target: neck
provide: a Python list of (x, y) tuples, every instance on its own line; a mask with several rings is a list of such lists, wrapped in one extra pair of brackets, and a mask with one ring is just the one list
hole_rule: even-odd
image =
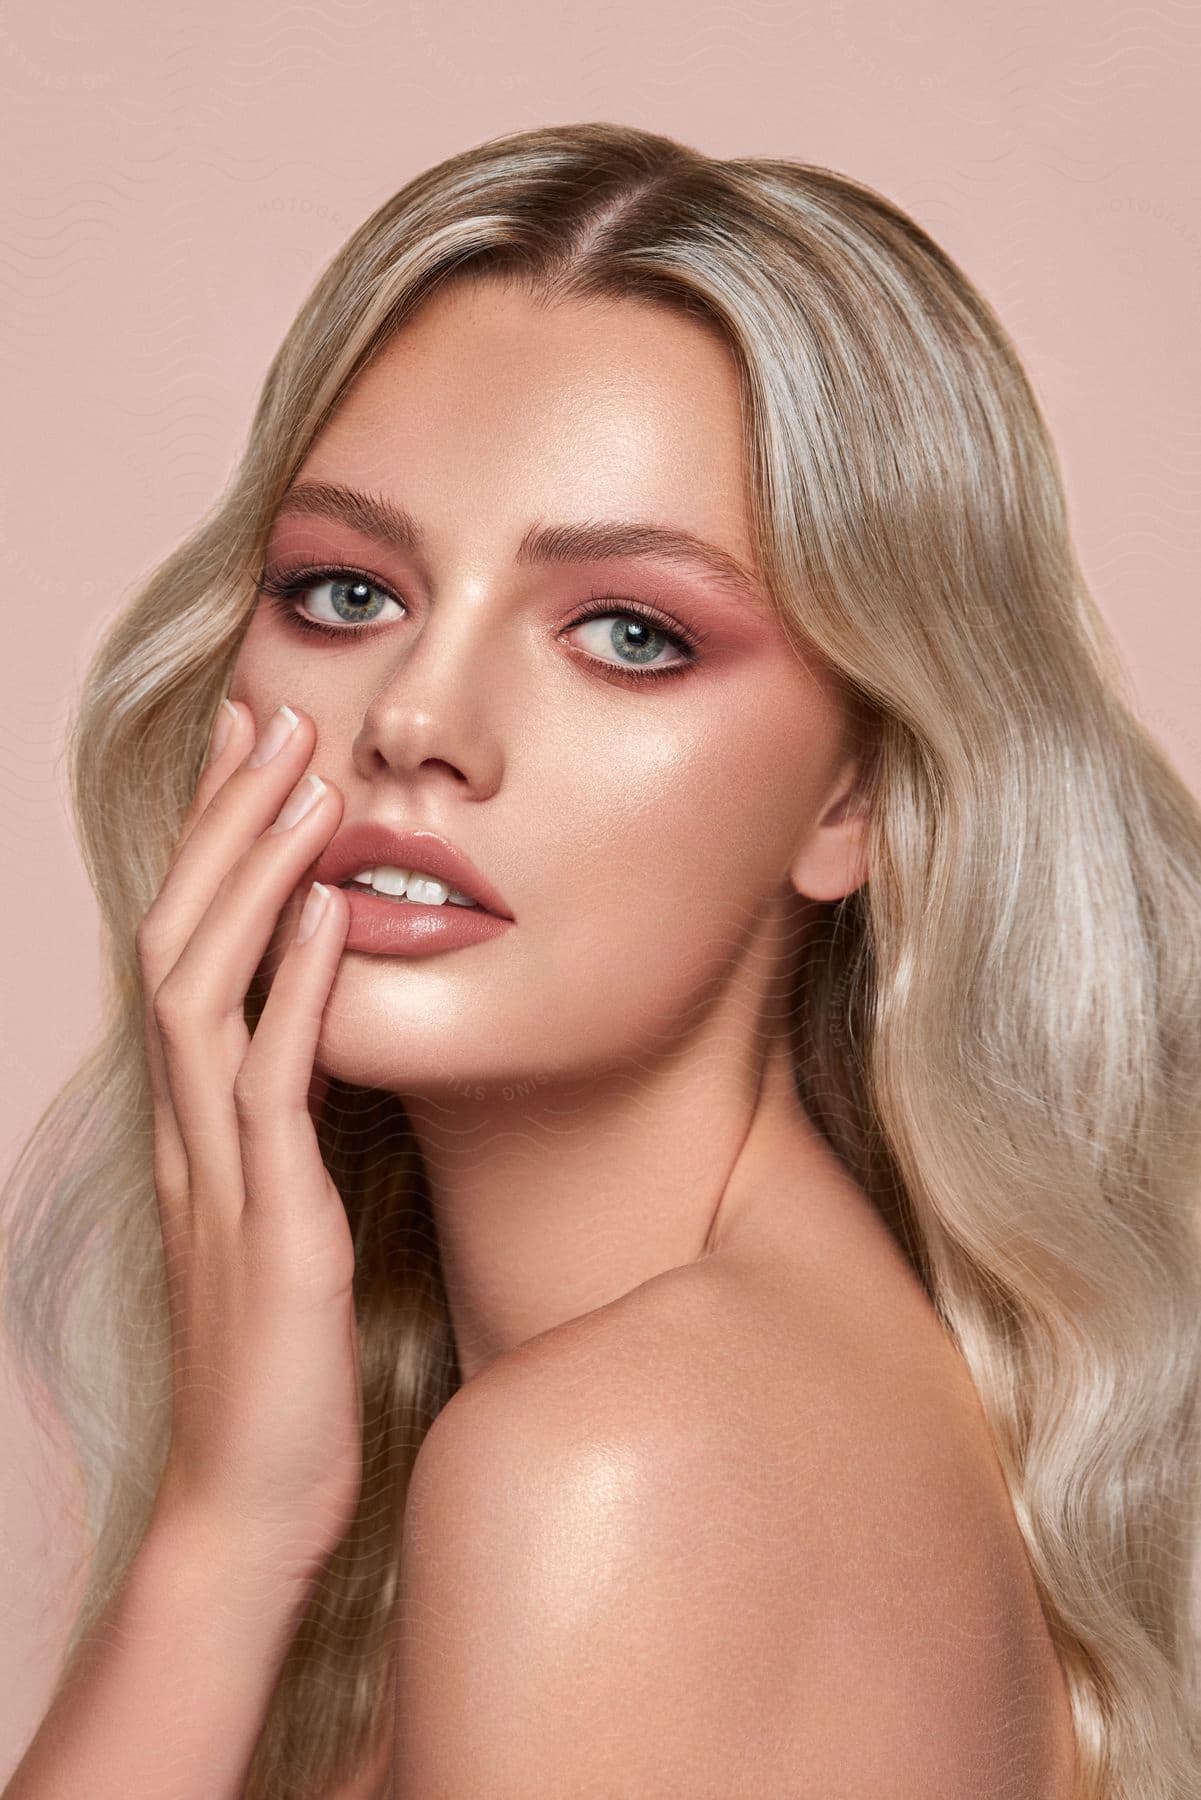
[(731, 1019), (714, 1016), (705, 1032), (663, 1059), (571, 1083), (461, 1084), (461, 1090), (405, 1097), (405, 1106), (425, 1162), (461, 1376), (466, 1383), (494, 1358), (552, 1328), (602, 1307), (662, 1273), (716, 1253), (744, 1227), (770, 1170), (786, 1156), (789, 1184), (826, 1173), (830, 1155), (795, 1097), (787, 1042), (777, 1037), (730, 1060)]

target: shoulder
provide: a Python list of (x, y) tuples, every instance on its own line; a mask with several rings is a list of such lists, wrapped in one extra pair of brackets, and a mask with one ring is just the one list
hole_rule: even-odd
[(1014, 1778), (1013, 1720), (1001, 1717), (1020, 1656), (972, 1467), (857, 1345), (819, 1319), (790, 1318), (727, 1272), (695, 1264), (497, 1360), (451, 1400), (422, 1444), (405, 1519), (398, 1702), (403, 1795), (619, 1791), (709, 1795), (868, 1783), (878, 1795), (994, 1794), (997, 1771)]

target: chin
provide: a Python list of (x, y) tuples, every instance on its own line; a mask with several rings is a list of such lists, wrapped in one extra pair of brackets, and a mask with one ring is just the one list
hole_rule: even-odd
[(479, 1024), (457, 1020), (441, 1029), (429, 1018), (398, 1019), (395, 1010), (379, 1004), (370, 1007), (339, 1005), (334, 993), (326, 1004), (315, 1062), (316, 1071), (342, 1082), (408, 1097), (427, 1097), (450, 1106), (467, 1101), (519, 1104), (550, 1085), (550, 1073), (533, 1059), (539, 1047), (535, 1045), (529, 1058), (516, 1053), (513, 1045), (505, 1044), (503, 1062), (480, 1052)]

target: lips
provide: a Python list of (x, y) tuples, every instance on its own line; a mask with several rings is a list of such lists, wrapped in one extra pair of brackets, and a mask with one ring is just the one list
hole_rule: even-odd
[(314, 878), (328, 885), (340, 885), (362, 870), (384, 865), (418, 870), (445, 882), (450, 887), (466, 894), (482, 908), (498, 917), (511, 920), (513, 915), (500, 894), (461, 850), (436, 833), (423, 829), (397, 831), (381, 822), (360, 821), (340, 831), (317, 862)]

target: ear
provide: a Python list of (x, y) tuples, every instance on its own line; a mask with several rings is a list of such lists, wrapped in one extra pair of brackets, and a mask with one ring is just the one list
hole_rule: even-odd
[(869, 814), (860, 759), (853, 757), (844, 760), (825, 804), (791, 862), (788, 875), (799, 895), (814, 901), (836, 901), (855, 891), (867, 878), (867, 833)]

